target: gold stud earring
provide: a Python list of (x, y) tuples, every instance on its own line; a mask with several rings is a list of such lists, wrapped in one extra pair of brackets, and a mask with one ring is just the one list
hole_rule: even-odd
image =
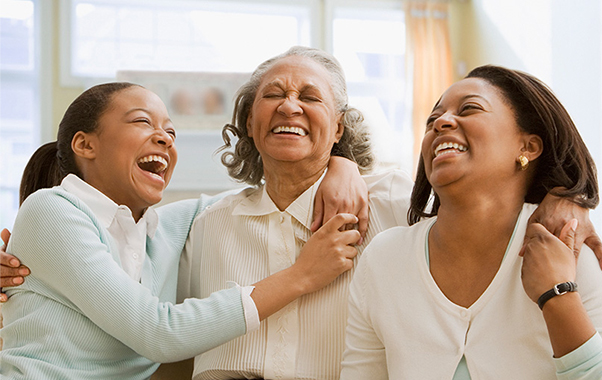
[(523, 171), (527, 169), (529, 165), (529, 159), (525, 156), (521, 154), (522, 155), (518, 156), (517, 161), (519, 164), (522, 171), (523, 169)]

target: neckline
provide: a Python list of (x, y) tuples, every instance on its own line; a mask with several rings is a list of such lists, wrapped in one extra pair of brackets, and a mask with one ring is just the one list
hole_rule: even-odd
[[(435, 216), (425, 228), (424, 241), (424, 252), (419, 257), (419, 266), (422, 273), (424, 282), (437, 302), (452, 312), (464, 314), (468, 311), (472, 313), (477, 313), (489, 300), (503, 281), (507, 276), (513, 265), (519, 258), (518, 254), (521, 243), (520, 239), (515, 239), (518, 230), (525, 230), (528, 217), (523, 216), (528, 215), (532, 213), (524, 211), (528, 204), (525, 204), (518, 215), (513, 231), (507, 246), (501, 263), (494, 277), (487, 287), (474, 303), (467, 308), (459, 305), (451, 301), (441, 290), (434, 279), (430, 271), (429, 249), (428, 238), (431, 230), (437, 219)], [(516, 255), (509, 255), (510, 252), (516, 252)]]

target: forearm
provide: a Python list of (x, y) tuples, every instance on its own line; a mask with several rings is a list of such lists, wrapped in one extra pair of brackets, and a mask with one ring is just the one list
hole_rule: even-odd
[(307, 293), (306, 281), (299, 275), (294, 267), (290, 267), (274, 274), (254, 284), (255, 288), (251, 294), (251, 297), (256, 305), (260, 320), (264, 319), (275, 313), (286, 305), (303, 295)]
[(571, 352), (580, 346), (592, 337), (596, 331), (582, 303), (581, 298), (578, 292), (572, 292), (552, 298), (543, 306), (543, 314), (547, 327), (555, 358), (561, 357)]

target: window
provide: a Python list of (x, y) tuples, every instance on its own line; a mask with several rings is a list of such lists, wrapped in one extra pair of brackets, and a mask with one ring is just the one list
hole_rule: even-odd
[(192, 1), (129, 0), (125, 1), (95, 0), (63, 0), (66, 23), (64, 42), (67, 48), (63, 52), (63, 83), (68, 84), (80, 84), (88, 79), (109, 80), (115, 78), (117, 70), (146, 70), (230, 72), (248, 72), (267, 57), (278, 54), (292, 45), (311, 45), (310, 26), (311, 8), (306, 6), (308, 2)]
[(18, 207), (18, 190), (23, 169), (30, 156), (40, 143), (40, 102), (39, 25), (40, 11), (38, 1), (32, 0), (0, 0), (1, 7), (0, 22), (0, 94), (0, 226), (5, 227), (12, 226)]
[[(412, 138), (406, 82), (405, 17), (400, 0), (113, 0), (61, 0), (56, 2), (60, 12), (60, 75), (60, 86), (86, 88), (96, 83), (120, 79), (118, 73), (139, 71), (221, 73), (248, 73), (264, 60), (282, 52), (294, 45), (314, 46), (330, 51), (341, 61), (348, 78), (350, 105), (360, 109), (372, 127), (372, 137), (379, 162), (412, 171)], [(166, 201), (183, 196), (195, 196), (200, 191), (213, 193), (240, 185), (230, 180), (214, 151), (223, 143), (217, 130), (206, 131), (183, 128), (178, 125), (180, 162), (168, 189)], [(169, 194), (179, 192), (174, 198)]]

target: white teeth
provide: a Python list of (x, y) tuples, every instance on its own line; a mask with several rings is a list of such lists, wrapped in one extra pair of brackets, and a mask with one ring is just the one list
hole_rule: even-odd
[(307, 134), (305, 130), (301, 128), (297, 127), (283, 126), (277, 126), (271, 131), (274, 133), (282, 133), (280, 132), (294, 133), (301, 136), (306, 136)]
[(463, 152), (469, 150), (466, 146), (456, 143), (449, 142), (445, 142), (440, 144), (435, 148), (434, 153), (435, 157), (437, 157), (442, 154), (455, 152), (456, 151)]
[(163, 171), (167, 168), (168, 164), (166, 160), (162, 157), (157, 155), (150, 155), (142, 158), (138, 160), (138, 163), (159, 162), (161, 165), (157, 171), (159, 172)]

